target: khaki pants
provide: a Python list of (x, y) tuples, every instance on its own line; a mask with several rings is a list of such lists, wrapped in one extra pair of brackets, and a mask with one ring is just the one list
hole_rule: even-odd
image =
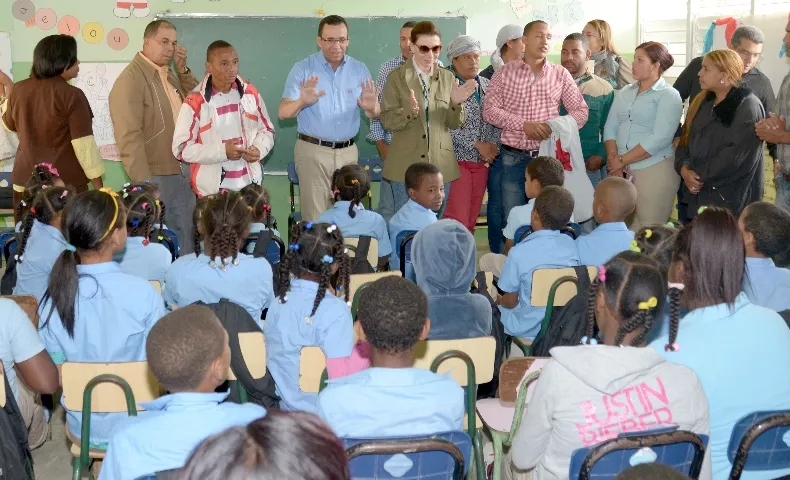
[(18, 378), (17, 384), (19, 392), (18, 404), (21, 415), (28, 431), (28, 440), (30, 448), (34, 449), (42, 445), (49, 438), (49, 425), (46, 420), (44, 413), (44, 407), (41, 405), (40, 396), (29, 390), (22, 380)]
[(479, 261), (479, 265), (480, 271), (493, 273), (497, 278), (500, 277), (507, 257), (506, 255), (493, 253), (487, 253), (482, 255)]
[(674, 158), (671, 156), (648, 168), (631, 171), (638, 194), (636, 211), (629, 228), (635, 232), (645, 226), (666, 224), (672, 212), (674, 200), (677, 194), (680, 178), (674, 168)]
[(317, 145), (297, 139), (294, 152), (294, 159), (299, 181), (299, 190), (301, 217), (303, 221), (315, 221), (319, 215), (330, 207), (331, 191), (331, 182), (334, 172), (346, 165), (357, 163), (358, 159), (358, 150), (356, 145), (341, 149), (333, 149)]

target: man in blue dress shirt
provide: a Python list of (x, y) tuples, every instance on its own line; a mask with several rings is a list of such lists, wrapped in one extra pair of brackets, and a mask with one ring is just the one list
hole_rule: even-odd
[(380, 109), (375, 87), (367, 67), (361, 62), (346, 55), (349, 42), (348, 24), (344, 18), (336, 15), (330, 15), (319, 22), (317, 43), (321, 50), (294, 65), (288, 76), (278, 111), (279, 119), (296, 118), (298, 125), (298, 136), (294, 153), (294, 159), (300, 183), (300, 200), (302, 220), (313, 221), (330, 206), (331, 179), (334, 172), (345, 165), (358, 162), (358, 151), (354, 141), (360, 126), (359, 107), (370, 120), (379, 116)]

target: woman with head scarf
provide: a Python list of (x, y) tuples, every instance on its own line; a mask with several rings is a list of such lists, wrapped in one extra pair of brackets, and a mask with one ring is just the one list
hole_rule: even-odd
[(522, 58), (524, 52), (523, 33), (523, 26), (513, 24), (509, 24), (501, 28), (496, 38), (496, 50), (491, 56), (490, 61), (490, 65), (479, 73), (479, 76), (490, 80), (498, 69), (505, 64)]
[(474, 93), (465, 102), (466, 122), (459, 128), (451, 131), (454, 151), (458, 162), (460, 177), (455, 183), (454, 192), (450, 192), (444, 217), (457, 220), (473, 232), (479, 215), (488, 180), (488, 167), (498, 157), (500, 130), (482, 119), (482, 105), (489, 80), (478, 76), (481, 49), (480, 42), (468, 35), (459, 35), (448, 45), (447, 55), (451, 63), (449, 70), (455, 74), (457, 81), (463, 84), (470, 81), (478, 82)]

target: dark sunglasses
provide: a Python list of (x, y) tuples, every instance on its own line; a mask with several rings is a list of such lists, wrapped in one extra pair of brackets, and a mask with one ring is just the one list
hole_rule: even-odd
[(418, 49), (421, 54), (426, 54), (430, 52), (431, 50), (434, 54), (438, 55), (440, 54), (443, 47), (442, 45), (438, 45), (434, 47), (430, 47), (422, 45), (417, 45)]

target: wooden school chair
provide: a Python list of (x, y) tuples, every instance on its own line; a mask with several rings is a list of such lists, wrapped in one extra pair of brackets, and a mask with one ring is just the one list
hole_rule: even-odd
[(359, 299), (359, 295), (365, 287), (379, 279), (388, 276), (400, 276), (400, 272), (396, 271), (387, 271), (383, 272), (362, 274), (353, 274), (350, 276), (349, 287), (349, 297), (352, 301), (351, 309), (353, 318), (356, 319), (356, 315)]
[[(367, 237), (370, 239), (370, 243), (367, 255), (367, 261), (374, 269), (377, 268), (379, 261), (378, 250), (378, 239), (371, 237)], [(349, 256), (352, 258), (356, 256), (356, 249), (359, 243), (359, 238), (353, 237), (344, 237), (344, 245), (349, 246), (348, 251)]]
[(32, 295), (9, 295), (0, 297), (12, 300), (25, 312), (37, 330), (38, 330), (39, 319), (38, 312), (38, 303), (36, 297)]
[[(262, 332), (240, 332), (238, 335), (239, 345), (243, 360), (253, 379), (260, 379), (264, 377), (267, 371), (266, 362), (266, 347), (265, 338)], [(248, 400), (248, 393), (233, 371), (231, 362), (228, 371), (228, 381), (235, 381), (240, 403), (246, 403)]]
[(71, 443), (70, 451), (73, 457), (73, 479), (80, 479), (84, 469), (88, 471), (88, 478), (93, 478), (91, 471), (92, 460), (103, 459), (105, 454), (104, 450), (89, 448), (90, 436), (89, 420), (91, 413), (127, 413), (131, 416), (137, 416), (137, 403), (150, 401), (160, 396), (160, 386), (144, 360), (139, 362), (105, 363), (85, 363), (67, 362), (62, 365), (63, 402), (65, 409), (82, 413), (81, 439), (73, 438), (66, 425), (66, 437)]
[(4, 372), (4, 368), (0, 368), (0, 408), (5, 407), (6, 403), (6, 392), (5, 387), (6, 381)]

